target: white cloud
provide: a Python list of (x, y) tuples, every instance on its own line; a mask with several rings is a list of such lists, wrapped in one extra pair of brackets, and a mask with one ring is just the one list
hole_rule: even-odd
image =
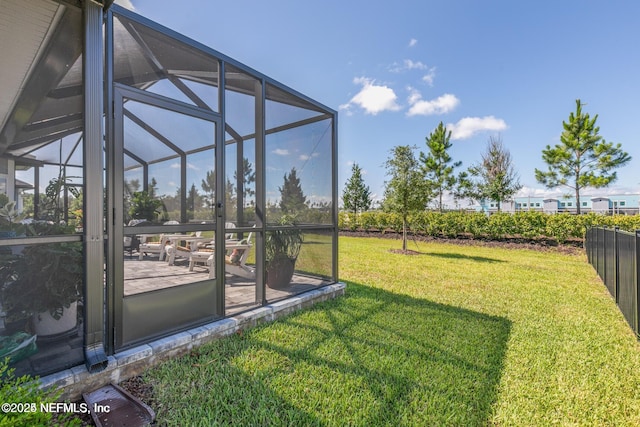
[(418, 42), (418, 40), (414, 38), (412, 38), (409, 42), (408, 46), (410, 47), (414, 47)]
[(286, 156), (290, 154), (289, 150), (285, 149), (276, 149), (272, 151), (274, 154), (282, 156)]
[(422, 80), (430, 86), (433, 86), (433, 82), (435, 77), (435, 72), (436, 68), (434, 67), (433, 67), (429, 69), (428, 73), (423, 76), (422, 79)]
[(427, 65), (426, 65), (419, 61), (414, 62), (414, 61), (408, 59), (404, 60), (404, 65), (407, 70), (416, 69), (424, 70), (428, 68)]
[[(539, 188), (524, 186), (516, 195), (516, 197), (534, 197), (551, 198), (561, 200), (567, 198), (571, 198), (575, 197), (574, 191), (566, 187), (562, 187), (562, 186), (550, 189), (544, 188)], [(638, 194), (637, 189), (621, 186), (612, 186), (614, 187), (601, 188), (597, 189), (589, 187), (586, 187), (581, 190), (580, 195), (581, 199), (589, 199), (593, 197), (608, 197), (629, 194)]]
[[(169, 167), (173, 169), (179, 169), (181, 168), (181, 164), (180, 162), (171, 163)], [(197, 166), (191, 163), (187, 163), (187, 168), (193, 170), (199, 170), (201, 169)]]
[(311, 157), (311, 156), (304, 154), (303, 154), (299, 156), (299, 158), (301, 161), (305, 161), (310, 159)]
[(341, 105), (339, 109), (350, 111), (351, 107), (355, 105), (361, 107), (368, 114), (376, 115), (381, 112), (386, 111), (396, 111), (402, 108), (396, 103), (397, 97), (394, 90), (384, 85), (377, 85), (373, 79), (361, 77), (354, 79), (354, 83), (362, 85), (362, 89), (346, 104)]
[(412, 88), (409, 88), (410, 94), (408, 98), (408, 102), (411, 106), (407, 114), (408, 116), (423, 115), (425, 116), (437, 114), (444, 114), (452, 111), (460, 104), (460, 100), (453, 94), (445, 94), (433, 100), (423, 100), (421, 94), (416, 90)]
[(115, 0), (115, 3), (125, 8), (130, 10), (135, 11), (135, 7), (133, 5), (131, 0)]
[(561, 199), (566, 192), (566, 191), (559, 187), (554, 189), (538, 188), (524, 186), (516, 193), (515, 197), (533, 197), (552, 198)]
[(453, 124), (447, 124), (446, 128), (451, 131), (452, 139), (457, 140), (469, 138), (477, 133), (484, 131), (500, 131), (505, 130), (507, 126), (504, 120), (491, 116), (487, 116), (483, 117), (466, 117)]
[(396, 73), (404, 72), (404, 71), (417, 69), (420, 70), (426, 70), (430, 68), (425, 64), (420, 61), (414, 61), (409, 59), (405, 59), (401, 65), (395, 62), (389, 66), (389, 71)]
[(388, 67), (389, 71), (393, 73), (401, 73), (406, 71), (415, 70), (425, 70), (428, 72), (421, 79), (430, 86), (433, 86), (433, 82), (436, 74), (436, 67), (430, 67), (420, 61), (414, 61), (409, 59), (405, 59), (401, 65), (395, 62)]

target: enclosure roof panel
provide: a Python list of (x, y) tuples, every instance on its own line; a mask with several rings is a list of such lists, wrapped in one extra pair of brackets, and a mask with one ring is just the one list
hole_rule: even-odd
[[(38, 158), (37, 149), (55, 141), (82, 131), (83, 125), (82, 15), (80, 9), (50, 0), (31, 0), (27, 8), (22, 0), (5, 0), (0, 3), (0, 57), (12, 59), (3, 63), (0, 86), (0, 154), (7, 153), (15, 156), (34, 155)], [(267, 101), (283, 106), (272, 111), (287, 112), (289, 108), (298, 109), (295, 120), (333, 113), (333, 111), (308, 98), (216, 51), (114, 4), (113, 9), (114, 49), (113, 70), (114, 80), (142, 89), (148, 89), (155, 84), (173, 85), (201, 108), (216, 110), (217, 105), (209, 106), (193, 89), (202, 84), (217, 88), (220, 81), (220, 64), (225, 63), (225, 90), (254, 96), (259, 88), (255, 82), (266, 82), (265, 95)], [(278, 116), (273, 116), (268, 126), (283, 126)]]

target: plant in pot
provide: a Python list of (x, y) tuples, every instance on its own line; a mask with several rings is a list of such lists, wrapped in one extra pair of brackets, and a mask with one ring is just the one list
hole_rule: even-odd
[[(63, 335), (77, 329), (77, 306), (82, 297), (84, 272), (83, 266), (82, 242), (57, 242), (25, 245), (21, 250), (5, 255), (0, 273), (0, 296), (5, 316), (5, 322), (17, 325), (21, 325), (42, 337)], [(19, 224), (23, 229), (21, 234), (28, 237), (67, 234), (75, 232), (74, 227), (65, 223), (64, 207), (61, 199), (64, 187), (68, 179), (61, 171), (61, 176), (50, 181), (40, 206), (41, 216), (47, 220), (35, 221), (26, 225)], [(0, 212), (0, 220), (7, 222), (5, 210), (14, 218), (13, 208), (7, 205)], [(8, 222), (15, 225), (15, 219), (9, 218)], [(75, 188), (71, 193), (77, 197), (78, 193)], [(30, 327), (24, 325), (30, 322)]]
[(141, 191), (137, 192), (134, 192), (131, 199), (131, 205), (128, 212), (132, 220), (133, 219), (144, 219), (153, 222), (155, 222), (160, 214), (164, 212), (164, 206), (161, 200), (154, 197), (147, 191)]
[(15, 237), (24, 233), (24, 225), (19, 223), (18, 220), (20, 216), (16, 208), (16, 201), (9, 201), (2, 205), (0, 200), (0, 238)]
[(300, 229), (290, 227), (295, 225), (294, 218), (289, 215), (284, 215), (281, 219), (279, 224), (283, 228), (278, 228), (266, 233), (265, 240), (265, 250), (266, 282), (267, 286), (276, 289), (288, 286), (294, 274), (296, 261), (301, 249), (304, 238)]
[[(82, 298), (84, 275), (82, 242), (64, 242), (46, 243), (42, 242), (26, 245), (10, 254), (5, 254), (0, 271), (0, 297), (7, 322), (21, 325), (42, 337), (64, 335), (68, 332), (77, 330), (77, 313), (78, 303)], [(40, 204), (40, 219), (23, 226), (22, 234), (28, 237), (59, 235), (74, 233), (75, 227), (67, 224), (63, 199), (66, 188), (75, 198), (79, 197), (79, 190), (74, 186), (61, 166), (59, 176), (50, 180)], [(9, 214), (8, 223), (15, 224), (15, 206), (6, 205), (0, 212), (0, 220), (7, 222), (5, 211)]]
[[(31, 319), (34, 332), (40, 336), (53, 336), (75, 330), (77, 325), (77, 306), (82, 297), (83, 287), (83, 262), (82, 244), (78, 242), (60, 242), (47, 244), (37, 244), (26, 246), (20, 254), (14, 256), (3, 265), (1, 299), (7, 322), (17, 322)], [(29, 230), (34, 225), (29, 225)]]

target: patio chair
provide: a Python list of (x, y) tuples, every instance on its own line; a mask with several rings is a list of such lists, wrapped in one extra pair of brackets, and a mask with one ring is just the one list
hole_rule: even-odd
[[(226, 256), (225, 254), (226, 273), (250, 279), (255, 279), (255, 270), (245, 264), (252, 246), (246, 239), (240, 242), (228, 242), (225, 248)], [(188, 248), (180, 247), (170, 249), (171, 256), (178, 255), (185, 256), (189, 255), (189, 271), (193, 271), (196, 264), (203, 264), (209, 271), (209, 278), (215, 277), (215, 264), (214, 251), (211, 249), (199, 249), (192, 251), (188, 251)]]
[(132, 236), (124, 236), (123, 240), (124, 242), (124, 251), (129, 253), (129, 257), (132, 257), (134, 251), (139, 251), (140, 243), (138, 236), (134, 235), (130, 235)]
[(234, 245), (227, 245), (225, 249), (229, 253), (225, 257), (225, 271), (230, 274), (252, 280), (255, 280), (255, 269), (246, 265), (246, 261), (249, 255), (252, 245), (247, 241), (244, 240)]
[(196, 250), (191, 252), (189, 256), (189, 271), (193, 271), (196, 264), (204, 264), (209, 272), (209, 278), (214, 278), (215, 274), (214, 263), (214, 252), (212, 249), (204, 248), (200, 248)]
[(158, 241), (141, 242), (138, 248), (139, 256), (139, 260), (143, 260), (145, 254), (158, 254), (159, 260), (162, 261), (164, 257), (165, 253), (165, 246), (167, 242), (163, 234), (161, 234)]
[(194, 251), (189, 247), (178, 245), (167, 245), (166, 249), (167, 259), (167, 265), (174, 265), (176, 257), (180, 257), (190, 259), (192, 254)]
[[(236, 228), (236, 226), (234, 223), (230, 222), (226, 222), (225, 224), (225, 228), (228, 229), (232, 228)], [(235, 233), (231, 232), (225, 234), (225, 238), (226, 240), (230, 240), (233, 239)]]

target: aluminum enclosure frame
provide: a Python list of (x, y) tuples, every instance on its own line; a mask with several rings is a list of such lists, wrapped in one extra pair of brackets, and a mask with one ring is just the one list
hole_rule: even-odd
[[(107, 367), (108, 358), (127, 347), (118, 344), (117, 331), (122, 320), (117, 318), (123, 305), (122, 296), (116, 294), (116, 283), (124, 279), (113, 265), (121, 249), (123, 231), (116, 232), (115, 227), (123, 223), (122, 207), (110, 192), (123, 193), (122, 174), (116, 174), (124, 167), (116, 152), (116, 123), (123, 111), (116, 106), (117, 90), (128, 90), (114, 75), (114, 19), (120, 17), (174, 40), (217, 63), (217, 110), (212, 113), (216, 118), (215, 172), (219, 178), (227, 176), (226, 146), (238, 140), (251, 142), (250, 149), (255, 151), (255, 226), (240, 224), (239, 233), (255, 232), (255, 307), (269, 304), (266, 287), (265, 236), (279, 227), (268, 221), (269, 202), (267, 195), (268, 140), (271, 135), (299, 129), (304, 133), (318, 123), (329, 129), (326, 137), (322, 136), (331, 170), (325, 172), (331, 183), (322, 196), (331, 201), (321, 220), (294, 226), (304, 232), (320, 232), (327, 237), (318, 270), (308, 274), (322, 276), (325, 282), (338, 282), (338, 115), (336, 111), (221, 53), (107, 0), (48, 0), (82, 14), (82, 79), (80, 87), (49, 88), (37, 87), (39, 94), (50, 99), (76, 91), (75, 96), (82, 90), (82, 109), (78, 111), (61, 111), (61, 117), (45, 118), (25, 125), (24, 140), (6, 140), (0, 156), (33, 168), (35, 190), (33, 197), (37, 219), (41, 168), (57, 164), (30, 154), (29, 150), (36, 151), (59, 139), (62, 148), (62, 135), (81, 134), (82, 160), (65, 166), (82, 169), (83, 211), (82, 230), (72, 234), (46, 235), (0, 239), (0, 249), (11, 249), (24, 245), (82, 242), (84, 262), (83, 347), (84, 362), (89, 373), (99, 372)], [(237, 132), (227, 120), (228, 90), (252, 98), (253, 132)], [(215, 246), (224, 249), (227, 217), (225, 210), (225, 179), (216, 179), (216, 215)], [(287, 117), (285, 124), (267, 125), (269, 102), (312, 112), (314, 116), (298, 119)], [(225, 262), (216, 262), (215, 276), (222, 279), (222, 286), (216, 286), (215, 312), (225, 317)], [(192, 224), (187, 225), (187, 208), (184, 202), (180, 206), (181, 224), (168, 226), (168, 232), (182, 232), (200, 227)], [(181, 200), (186, 199), (187, 157), (183, 151), (181, 159)], [(239, 71), (252, 79), (244, 86), (233, 73), (227, 81), (227, 73)], [(236, 172), (240, 170), (244, 155), (242, 144), (237, 144)], [(191, 323), (167, 329), (166, 335), (195, 326)], [(148, 166), (144, 171), (144, 186), (148, 184)], [(194, 112), (207, 106), (197, 105), (187, 109)], [(236, 201), (238, 212), (243, 210), (239, 196)], [(149, 97), (161, 100), (162, 96), (147, 92)], [(143, 90), (128, 85), (132, 93)], [(145, 233), (153, 229), (141, 227), (140, 232)]]

